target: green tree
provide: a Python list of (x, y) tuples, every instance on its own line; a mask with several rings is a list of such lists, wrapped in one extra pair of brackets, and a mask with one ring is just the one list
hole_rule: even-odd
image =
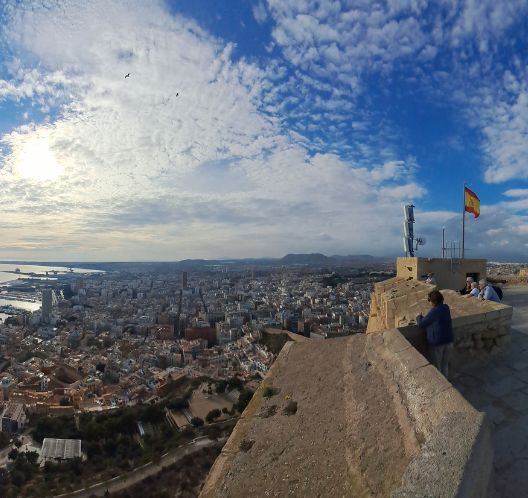
[(23, 485), (26, 481), (26, 477), (24, 473), (21, 471), (16, 469), (11, 472), (11, 479), (12, 483), (19, 487)]
[(37, 452), (33, 451), (31, 451), (25, 453), (25, 456), (28, 461), (29, 462), (34, 465), (37, 461), (39, 456)]
[(243, 388), (240, 392), (238, 401), (237, 406), (237, 410), (241, 413), (242, 413), (248, 404), (251, 399), (253, 395), (253, 391)]
[(200, 427), (204, 425), (204, 420), (199, 417), (193, 417), (190, 422), (195, 427)]
[(4, 432), (0, 432), (0, 449), (4, 448), (9, 444), (10, 438), (8, 433)]
[(217, 418), (221, 416), (221, 413), (219, 409), (213, 409), (206, 415), (206, 419), (205, 419), (207, 423), (211, 423), (212, 422)]

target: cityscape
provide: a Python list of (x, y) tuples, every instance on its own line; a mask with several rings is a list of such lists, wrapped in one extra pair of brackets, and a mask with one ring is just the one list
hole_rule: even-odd
[[(2, 426), (9, 439), (4, 437), (0, 465), (11, 467), (15, 444), (23, 443), (24, 454), (36, 452), (40, 466), (56, 464), (56, 446), (49, 450), (50, 438), (42, 440), (41, 435), (82, 433), (73, 422), (90, 416), (99, 417), (129, 409), (136, 439), (152, 437), (152, 433), (177, 434), (213, 433), (218, 439), (227, 434), (281, 350), (272, 337), (284, 331), (317, 340), (363, 333), (367, 325), (373, 283), (395, 274), (389, 262), (375, 262), (362, 266), (343, 266), (332, 269), (302, 265), (257, 267), (235, 262), (228, 266), (214, 265), (212, 269), (154, 271), (137, 263), (135, 271), (64, 269), (25, 273), (16, 267), (8, 271), (13, 280), (3, 283), (2, 299), (22, 306), (4, 305), (0, 329)], [(130, 461), (109, 460), (112, 468), (99, 468), (94, 460), (103, 457), (84, 443), (75, 452), (59, 447), (63, 460), (88, 459), (82, 482), (114, 477), (118, 469), (125, 470), (140, 457), (152, 456), (152, 448)], [(74, 481), (63, 489), (61, 480), (38, 482), (19, 488), (19, 493), (38, 489), (41, 494), (75, 488)], [(64, 432), (46, 426), (55, 418), (69, 428)], [(144, 407), (155, 406), (160, 410), (141, 419)], [(113, 440), (114, 452), (119, 450), (120, 440)], [(156, 448), (170, 448), (170, 441)]]
[[(160, 453), (207, 436), (220, 443), (225, 440), (282, 348), (285, 332), (319, 342), (366, 332), (374, 284), (395, 276), (394, 264), (383, 260), (342, 264), (333, 268), (294, 262), (321, 259), (315, 255), (290, 255), (291, 266), (267, 265), (257, 266), (231, 260), (230, 265), (196, 263), (196, 268), (181, 270), (177, 264), (164, 264), (165, 270), (154, 270), (150, 264), (125, 265), (131, 269), (97, 269), (37, 267), (4, 267), (11, 280), (4, 281), (0, 296), (17, 305), (4, 305), (0, 333), (0, 397), (3, 408), (0, 465), (10, 470), (11, 480), (19, 496), (46, 495), (75, 489), (120, 475)], [(505, 263), (488, 263), (489, 276), (519, 280), (528, 265)], [(17, 475), (18, 454), (33, 455), (41, 470)], [(104, 427), (116, 419), (123, 423), (103, 446), (93, 436), (104, 437)], [(204, 467), (208, 470), (217, 452), (207, 447)], [(77, 461), (83, 461), (84, 471), (73, 480), (72, 476)], [(205, 476), (203, 470), (194, 474), (198, 486)], [(192, 479), (184, 482), (192, 490)]]
[(528, 498), (528, 59), (527, 0), (463, 0), (0, 0), (0, 498), (283, 498)]

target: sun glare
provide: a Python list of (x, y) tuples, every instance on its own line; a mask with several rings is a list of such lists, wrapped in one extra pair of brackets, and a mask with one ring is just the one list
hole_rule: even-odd
[(57, 179), (62, 172), (62, 168), (57, 162), (49, 146), (47, 138), (36, 138), (27, 142), (20, 151), (15, 160), (15, 169), (17, 174), (21, 177), (38, 181), (53, 180)]

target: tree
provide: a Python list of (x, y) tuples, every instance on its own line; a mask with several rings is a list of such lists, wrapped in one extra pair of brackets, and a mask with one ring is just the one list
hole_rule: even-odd
[(10, 438), (7, 432), (0, 432), (0, 449), (4, 448), (5, 447), (9, 444)]
[(13, 443), (14, 445), (17, 449), (21, 447), (22, 445), (22, 441), (19, 439), (15, 439), (14, 443)]
[(15, 461), (18, 456), (19, 451), (15, 448), (13, 448), (8, 454), (8, 458)]
[(237, 377), (232, 377), (227, 381), (227, 385), (230, 390), (234, 389), (238, 389), (241, 390), (245, 387), (241, 379)]
[(210, 423), (216, 419), (217, 418), (221, 416), (221, 413), (219, 409), (212, 409), (206, 416), (206, 422)]
[(26, 480), (26, 475), (25, 477), (24, 473), (19, 470), (13, 470), (11, 473), (11, 480), (15, 485), (20, 487), (24, 484)]
[(39, 456), (37, 452), (33, 451), (32, 451), (24, 453), (28, 462), (34, 465), (37, 461)]
[(200, 427), (204, 425), (204, 420), (199, 417), (193, 417), (191, 420), (191, 424), (195, 427)]
[(240, 392), (238, 401), (237, 406), (238, 412), (242, 413), (248, 404), (251, 399), (253, 395), (253, 391), (243, 388)]

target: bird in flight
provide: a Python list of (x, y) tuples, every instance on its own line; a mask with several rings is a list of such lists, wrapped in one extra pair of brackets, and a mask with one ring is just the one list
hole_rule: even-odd
[(179, 93), (176, 93), (176, 97), (180, 96), (179, 95)]
[(130, 77), (130, 73), (129, 73), (125, 75), (125, 79), (129, 77)]

